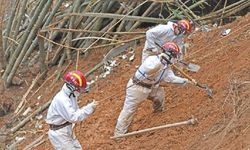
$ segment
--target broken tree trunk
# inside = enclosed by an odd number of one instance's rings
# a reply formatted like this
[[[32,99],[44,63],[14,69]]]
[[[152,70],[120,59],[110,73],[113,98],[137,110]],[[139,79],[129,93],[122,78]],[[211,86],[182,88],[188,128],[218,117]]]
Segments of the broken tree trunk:
[[[45,79],[47,72],[47,66],[45,62],[46,53],[45,52],[44,43],[44,39],[40,37],[38,37],[39,52],[39,58],[40,72],[41,73],[43,74],[42,78]]]

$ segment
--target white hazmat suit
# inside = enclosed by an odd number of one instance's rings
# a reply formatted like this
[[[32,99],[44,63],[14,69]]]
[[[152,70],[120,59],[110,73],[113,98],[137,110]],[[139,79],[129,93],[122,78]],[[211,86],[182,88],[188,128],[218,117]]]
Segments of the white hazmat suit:
[[[181,50],[180,59],[182,59],[184,53],[184,36],[183,34],[175,35],[174,30],[174,23],[170,21],[165,25],[164,24],[160,24],[150,29],[146,32],[146,39],[144,48],[142,54],[142,63],[148,56],[153,55],[159,54],[163,51],[155,44],[155,42],[161,45],[162,45],[167,42],[173,42],[177,44],[180,48]],[[176,25],[177,27],[177,24]]]
[[[153,101],[153,107],[155,111],[161,111],[163,107],[165,96],[163,87],[159,87],[160,80],[162,81],[180,84],[184,84],[188,82],[188,79],[179,77],[175,75],[168,65],[163,63],[159,55],[154,55],[152,56],[148,56],[146,59],[137,70],[133,78],[129,80],[127,85],[126,96],[123,108],[118,118],[116,126],[114,135],[117,136],[126,133],[132,121],[134,115],[139,105],[147,98]]]
[[[73,133],[73,124],[77,122],[81,121],[85,119],[91,114],[94,112],[96,106],[94,102],[90,103],[86,106],[79,108],[78,104],[77,103],[77,97],[73,96],[71,92],[66,85],[67,84],[64,84],[61,90],[56,95],[53,99],[48,110],[46,121],[48,124],[53,125],[61,125],[69,121],[69,125],[66,126],[59,129],[53,130],[54,129],[49,129],[48,134],[49,139],[52,144],[56,150],[81,150],[82,148],[79,142],[75,137]]]

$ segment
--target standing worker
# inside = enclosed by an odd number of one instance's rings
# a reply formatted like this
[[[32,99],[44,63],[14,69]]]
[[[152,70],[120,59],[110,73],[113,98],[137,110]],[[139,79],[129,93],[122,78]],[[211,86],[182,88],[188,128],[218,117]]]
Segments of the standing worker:
[[[128,82],[126,90],[126,96],[123,108],[118,118],[115,130],[114,136],[122,135],[126,133],[132,121],[134,115],[138,107],[144,100],[148,98],[148,99],[153,101],[153,108],[155,112],[162,111],[164,102],[165,96],[164,88],[159,86],[161,81],[163,80],[166,82],[181,84],[183,85],[189,82],[188,79],[176,76],[170,68],[170,64],[175,60],[180,53],[180,49],[175,43],[171,42],[167,42],[162,46],[165,51],[161,53],[156,55],[148,56],[145,60],[137,70],[132,78]]]
[[[80,109],[77,103],[77,100],[80,94],[86,92],[86,79],[81,71],[76,70],[76,71],[69,72],[65,74],[64,79],[65,82],[62,88],[56,95],[53,99],[49,107],[47,115],[46,121],[49,125],[50,128],[48,134],[49,139],[53,146],[57,150],[81,150],[82,148],[79,142],[75,137],[73,133],[73,128],[75,123],[79,122],[87,118],[91,114],[93,113],[98,103],[94,101],[85,106]]]
[[[142,63],[148,56],[153,55],[160,54],[162,50],[158,48],[156,44],[155,43],[163,44],[167,42],[173,42],[177,44],[181,49],[180,54],[178,57],[181,57],[178,59],[182,60],[184,58],[182,58],[185,53],[184,40],[184,35],[190,34],[192,32],[193,26],[193,22],[188,20],[182,19],[184,20],[179,20],[176,22],[168,21],[168,23],[166,25],[162,24],[160,24],[150,29],[146,32],[146,39],[144,48],[142,54]]]

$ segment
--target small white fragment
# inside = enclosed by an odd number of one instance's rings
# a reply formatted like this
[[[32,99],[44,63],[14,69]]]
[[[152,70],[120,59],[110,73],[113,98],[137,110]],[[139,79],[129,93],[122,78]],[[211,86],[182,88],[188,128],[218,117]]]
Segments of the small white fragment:
[[[42,96],[41,95],[36,98],[38,99],[39,101]]]
[[[39,115],[38,115],[35,117],[37,120],[41,120],[43,117],[43,115],[41,114]]]
[[[133,61],[135,57],[135,54],[133,54],[130,58],[129,56],[129,61]]]

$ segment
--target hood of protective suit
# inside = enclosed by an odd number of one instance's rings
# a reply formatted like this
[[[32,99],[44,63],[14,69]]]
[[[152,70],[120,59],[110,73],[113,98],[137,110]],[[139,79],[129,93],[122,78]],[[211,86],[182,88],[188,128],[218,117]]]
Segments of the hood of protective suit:
[[[62,90],[66,95],[70,96],[70,94],[72,94],[76,97],[80,96],[80,93],[76,91],[72,92],[67,86],[65,82],[62,88]]]

